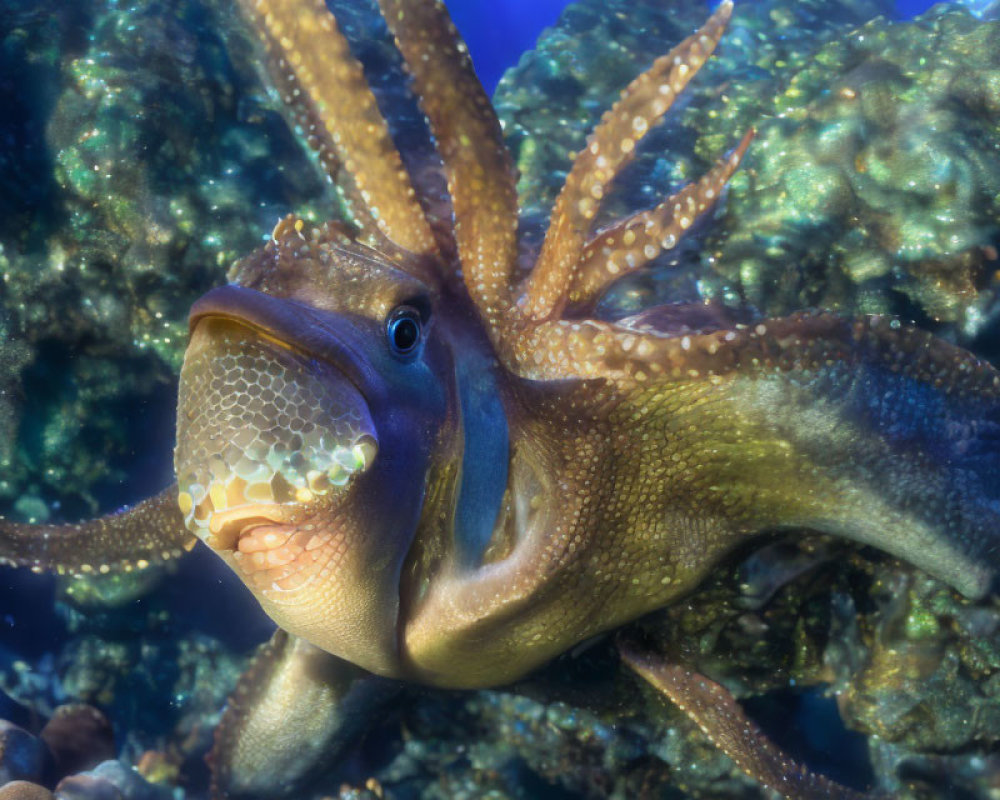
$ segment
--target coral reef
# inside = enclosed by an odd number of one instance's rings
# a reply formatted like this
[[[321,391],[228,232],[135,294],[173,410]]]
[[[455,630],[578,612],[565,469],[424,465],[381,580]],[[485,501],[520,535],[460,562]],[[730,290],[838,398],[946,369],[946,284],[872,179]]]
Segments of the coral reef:
[[[194,586],[226,581],[194,558],[192,564],[158,577],[155,586],[115,583],[115,588],[85,586],[107,580],[98,578],[61,580],[56,592],[55,614],[45,618],[39,610],[19,617],[20,624],[36,624],[41,644],[63,624],[62,635],[53,643],[57,651],[33,664],[9,660],[0,648],[0,698],[6,697],[13,716],[47,755],[48,767],[39,775],[22,775],[54,789],[54,783],[95,767],[98,761],[120,757],[125,768],[107,766],[100,775],[89,774],[76,785],[76,795],[56,790],[57,797],[91,797],[83,790],[98,781],[111,781],[128,797],[153,798],[161,795],[127,791],[127,784],[104,773],[116,770],[129,779],[164,785],[204,783],[208,772],[203,761],[225,700],[246,665],[248,644],[224,633],[237,615],[250,644],[267,635],[270,626],[262,616],[238,605],[244,598],[222,599],[215,611],[216,628],[209,630],[178,597],[197,603]],[[113,728],[114,746],[108,738]]]
[[[114,745],[108,720],[95,708],[81,704],[59,707],[37,737],[25,730],[9,723],[2,723],[0,735],[0,797],[4,800],[43,800],[54,796],[44,787],[54,785],[55,800],[170,800],[171,792],[164,787],[154,787],[121,763],[113,760]]]

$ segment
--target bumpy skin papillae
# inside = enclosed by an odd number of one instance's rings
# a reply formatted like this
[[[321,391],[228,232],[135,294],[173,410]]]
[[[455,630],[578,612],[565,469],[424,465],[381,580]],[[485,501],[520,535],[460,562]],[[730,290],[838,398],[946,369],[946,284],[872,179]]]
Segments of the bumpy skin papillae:
[[[853,538],[906,558],[973,596],[984,593],[995,570],[1000,512],[996,478],[1000,460],[993,444],[1000,428],[1000,380],[993,368],[922,332],[874,319],[849,322],[831,315],[805,315],[712,333],[676,335],[608,326],[588,340],[570,324],[563,339],[537,345],[547,377],[588,372],[601,380],[523,386],[523,422],[515,423],[511,492],[529,498],[559,496],[558,506],[506,507],[497,535],[514,539],[507,553],[476,571],[446,570],[430,579],[427,596],[409,623],[405,642],[425,681],[476,685],[511,679],[583,639],[673,601],[696,586],[727,551],[763,530],[804,527]]]
[[[70,525],[32,525],[0,520],[0,564],[30,567],[37,571],[51,571],[63,574],[103,574],[141,569],[177,558],[190,550],[196,542],[186,527],[177,506],[177,486],[173,485],[161,493],[131,508],[97,519]]]
[[[213,795],[274,797],[276,777],[287,787],[307,785],[335,763],[341,753],[371,724],[370,714],[395,695],[400,687],[333,656],[300,639],[280,630],[262,647],[234,690],[215,734],[215,743],[209,759],[213,767]]]
[[[544,320],[560,314],[565,303],[567,292],[601,201],[614,178],[634,156],[636,145],[667,110],[714,50],[732,13],[732,0],[725,0],[701,29],[661,58],[624,89],[621,97],[604,116],[575,160],[553,209],[548,230],[537,262],[527,281],[520,305],[531,319]]]
[[[271,81],[288,111],[305,132],[308,143],[316,150],[328,174],[336,183],[350,182],[345,193],[356,222],[361,226],[362,234],[373,235],[372,226],[397,245],[414,253],[433,253],[436,249],[435,240],[372,92],[364,78],[362,67],[350,52],[349,45],[322,0],[239,0],[240,6],[264,44]]]

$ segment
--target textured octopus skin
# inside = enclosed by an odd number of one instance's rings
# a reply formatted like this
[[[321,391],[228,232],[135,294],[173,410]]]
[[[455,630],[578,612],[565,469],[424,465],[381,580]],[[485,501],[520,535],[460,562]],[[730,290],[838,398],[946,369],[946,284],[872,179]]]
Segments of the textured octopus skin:
[[[231,268],[230,282],[195,303],[178,401],[177,486],[128,512],[75,526],[2,526],[2,558],[12,564],[82,573],[138,568],[182,554],[199,537],[241,578],[284,634],[259,663],[252,679],[284,688],[270,693],[244,684],[224,727],[215,759],[218,793],[260,792],[241,770],[265,744],[249,734],[257,713],[273,720],[298,695],[329,709],[354,692],[360,670],[385,678],[451,688],[495,686],[517,679],[576,644],[681,599],[737,547],[767,530],[815,530],[867,543],[913,563],[972,597],[989,592],[998,561],[1000,376],[988,363],[889,318],[844,319],[818,311],[737,326],[701,307],[655,309],[613,323],[593,316],[594,304],[612,283],[670,248],[716,201],[750,143],[751,133],[703,179],[654,207],[595,232],[592,226],[606,188],[716,46],[732,9],[724,2],[705,25],[629,85],[578,154],[554,208],[544,243],[528,268],[519,256],[513,169],[494,113],[442,5],[428,0],[382,0],[379,4],[408,69],[437,147],[448,192],[436,194],[409,176],[359,65],[322,0],[240,0],[260,39],[272,81],[353,213],[350,224],[309,225],[294,216],[279,221],[266,245]],[[752,727],[720,686],[626,646],[623,657],[638,673],[683,708],[750,775],[792,797],[853,796],[790,762]],[[321,679],[300,665],[326,657],[332,673]],[[334,724],[318,741],[342,734]],[[287,766],[304,777],[311,765]]]

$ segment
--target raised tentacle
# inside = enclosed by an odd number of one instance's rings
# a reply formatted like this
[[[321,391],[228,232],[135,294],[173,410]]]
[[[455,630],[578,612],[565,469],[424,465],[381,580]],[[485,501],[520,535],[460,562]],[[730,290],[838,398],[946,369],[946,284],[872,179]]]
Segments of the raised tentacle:
[[[272,81],[333,181],[344,187],[347,202],[363,232],[376,239],[367,243],[378,244],[376,231],[410,252],[427,255],[436,251],[436,242],[405,168],[358,60],[351,54],[348,43],[322,0],[240,0],[240,4],[266,47]]]
[[[197,540],[187,530],[178,505],[176,484],[131,508],[100,518],[80,523],[59,525],[18,523],[0,519],[0,563],[16,566],[27,566],[38,572],[53,571],[62,574],[101,574],[145,568],[153,564],[175,559],[192,549]]]
[[[873,796],[859,793],[812,772],[786,755],[767,738],[753,721],[748,718],[734,698],[725,688],[711,680],[652,654],[640,651],[631,644],[621,643],[619,647],[625,663],[677,706],[708,736],[712,743],[725,753],[748,775],[789,800],[858,800]]]
[[[714,168],[694,184],[689,184],[654,208],[641,211],[616,223],[587,242],[574,273],[568,296],[569,302],[578,309],[585,309],[600,297],[610,284],[645,265],[664,251],[674,248],[681,237],[716,201],[740,163],[754,135],[750,129],[732,152],[718,161]]]
[[[510,306],[510,278],[517,254],[516,232],[517,204],[512,161],[501,137],[500,125],[489,99],[474,72],[468,52],[450,20],[444,5],[436,0],[379,0],[380,7],[413,78],[414,88],[434,136],[446,171],[455,221],[455,236],[465,284],[492,331],[496,331],[503,310]]]
[[[371,722],[373,712],[399,691],[399,684],[370,674],[280,629],[263,645],[235,688],[215,734],[215,743],[209,759],[212,770],[212,798],[273,798],[281,796],[301,796],[306,787],[330,768]]]
[[[636,319],[630,327],[593,321],[547,323],[524,335],[539,358],[522,358],[534,377],[575,376],[611,380],[624,401],[610,416],[631,431],[645,430],[652,460],[683,439],[681,485],[664,492],[664,508],[690,503],[699,515],[727,520],[727,528],[741,535],[782,527],[815,529],[867,543],[907,560],[971,596],[983,595],[1000,566],[1000,375],[992,366],[931,335],[884,318],[843,319],[830,314],[803,315],[690,335],[665,335]],[[723,556],[731,541],[718,539],[703,545]]]
[[[590,227],[609,184],[634,155],[636,145],[667,110],[714,50],[732,13],[732,0],[724,0],[702,28],[665,55],[657,59],[649,69],[632,81],[592,133],[585,148],[578,153],[553,209],[549,227],[537,262],[526,283],[521,304],[530,318],[543,321],[558,315],[566,301],[575,268],[582,254]]]

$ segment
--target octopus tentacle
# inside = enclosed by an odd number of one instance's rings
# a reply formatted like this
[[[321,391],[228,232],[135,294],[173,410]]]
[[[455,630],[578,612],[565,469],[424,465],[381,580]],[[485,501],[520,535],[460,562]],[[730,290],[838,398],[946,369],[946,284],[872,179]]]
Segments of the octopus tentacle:
[[[689,184],[654,208],[641,211],[616,223],[587,242],[574,273],[568,296],[569,302],[578,308],[593,302],[615,281],[647,264],[663,251],[673,249],[681,237],[716,201],[743,158],[755,133],[751,128],[732,152],[718,161],[714,168],[694,184]]]
[[[489,99],[474,72],[467,49],[459,37],[442,3],[437,0],[379,0],[379,5],[413,79],[414,88],[434,136],[446,173],[453,206],[456,243],[466,287],[493,333],[501,323],[501,314],[510,304],[510,278],[517,255],[516,231],[517,202],[512,161],[503,141],[499,122]]]
[[[587,235],[608,185],[634,155],[636,145],[667,110],[715,49],[732,14],[732,0],[724,0],[702,28],[665,55],[659,58],[627,87],[593,132],[586,147],[578,154],[553,208],[549,227],[537,262],[525,285],[521,306],[531,319],[544,320],[559,315],[576,268],[584,249]]]
[[[556,320],[533,326],[524,326],[516,342],[519,363],[536,365],[523,371],[522,376],[540,380],[562,378],[602,378],[633,385],[661,381],[704,379],[710,381],[734,373],[796,372],[839,363],[875,362],[904,377],[933,384],[936,389],[947,394],[1000,398],[1000,374],[993,366],[962,349],[917,328],[903,324],[895,318],[875,315],[849,319],[827,312],[800,312],[780,318],[681,335],[672,330],[664,332],[643,320],[656,318],[656,307],[633,319],[616,323],[597,320]],[[530,351],[539,350],[541,357],[527,358]]]
[[[270,798],[296,795],[330,767],[367,727],[375,710],[399,691],[398,684],[372,675],[278,628],[271,640],[262,646],[238,682],[215,733],[215,742],[208,759],[212,772],[211,797],[216,798]]]
[[[121,512],[81,523],[60,525],[15,523],[0,519],[0,564],[31,567],[35,572],[52,571],[61,574],[102,574],[146,568],[153,564],[175,559],[192,549],[197,540],[187,530],[177,502],[177,486],[173,485],[159,494]]]
[[[1000,372],[956,347],[896,321],[874,317],[850,321],[828,314],[802,314],[747,326],[681,335],[593,321],[545,323],[530,333],[533,375],[607,379],[621,401],[611,416],[616,425],[646,431],[643,441],[685,441],[685,474],[698,476],[690,499],[700,515],[728,520],[738,533],[778,528],[810,528],[872,545],[908,561],[974,598],[986,593],[1000,563]],[[730,543],[719,539],[704,545],[722,555]],[[665,509],[681,500],[674,494],[664,498]]]
[[[743,711],[735,699],[724,687],[705,677],[651,654],[640,652],[631,644],[619,644],[624,662],[640,676],[676,705],[708,736],[712,743],[729,756],[746,774],[790,800],[859,800],[872,796],[859,793],[812,772],[786,755],[765,736],[759,728]]]
[[[267,50],[270,75],[277,91],[306,135],[328,175],[345,190],[347,203],[359,226],[377,245],[379,233],[410,252],[427,255],[436,252],[436,242],[407,172],[358,60],[351,54],[348,43],[322,0],[239,0],[242,7]]]

